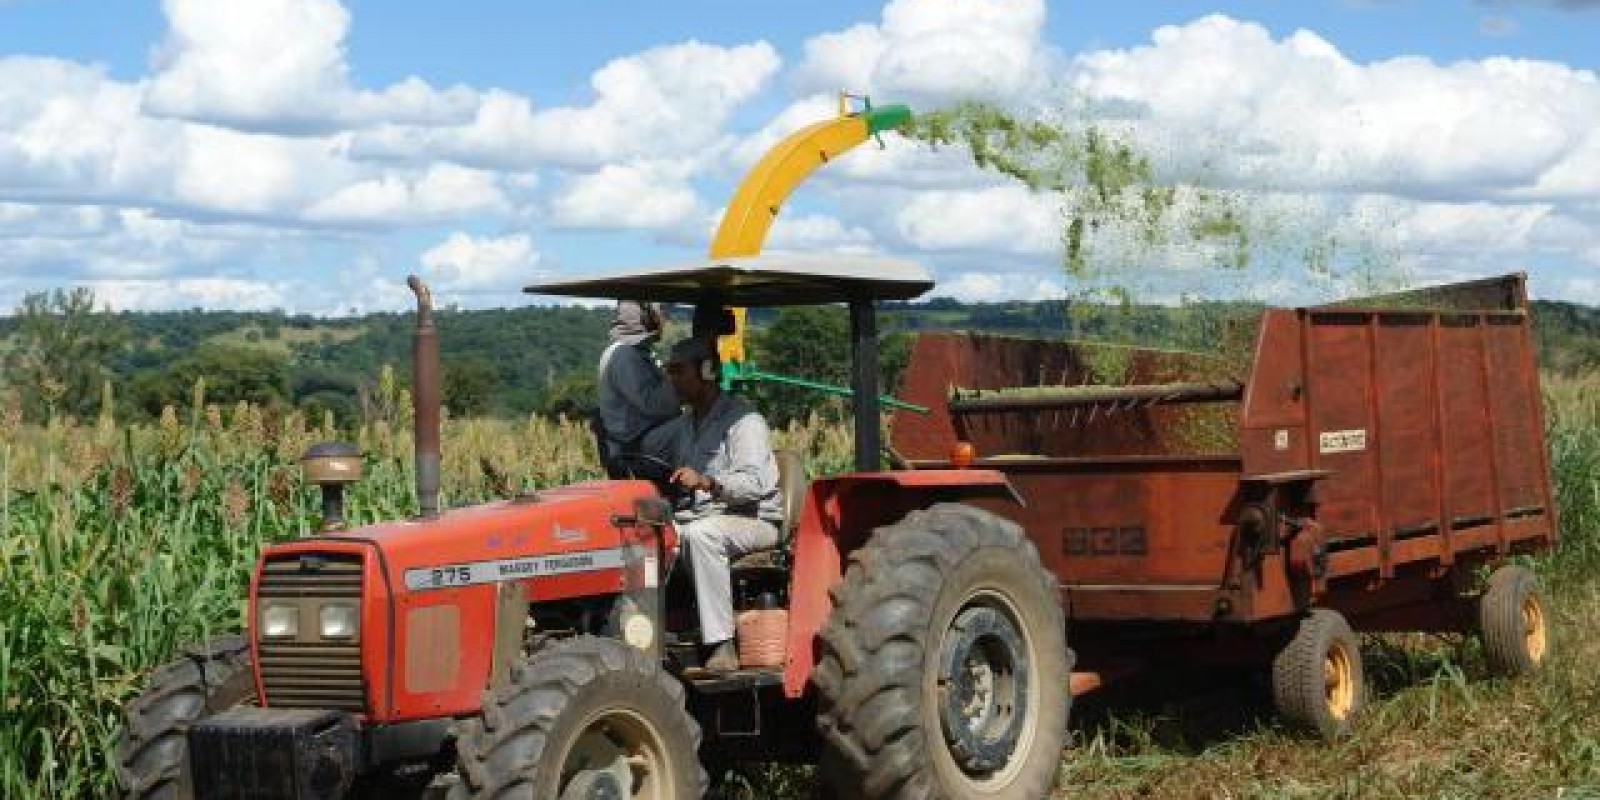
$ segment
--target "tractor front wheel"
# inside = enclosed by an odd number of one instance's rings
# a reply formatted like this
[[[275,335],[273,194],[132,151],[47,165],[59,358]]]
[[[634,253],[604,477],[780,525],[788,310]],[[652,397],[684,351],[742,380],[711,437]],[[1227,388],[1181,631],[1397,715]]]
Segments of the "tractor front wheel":
[[[128,800],[194,800],[189,769],[187,731],[194,723],[252,699],[254,691],[248,644],[242,637],[229,636],[186,651],[184,657],[153,672],[149,687],[129,704],[125,711],[124,727],[115,751],[115,775],[119,796]]]
[[[481,714],[466,723],[457,743],[459,782],[451,789],[450,800],[503,800],[537,798],[555,800],[697,800],[705,793],[707,777],[697,758],[701,732],[684,707],[684,688],[644,653],[615,640],[583,636],[544,648],[515,670],[506,685],[487,693]]]
[[[1036,549],[1015,523],[963,504],[940,504],[875,531],[867,544],[852,554],[843,582],[833,593],[834,610],[822,634],[822,659],[814,675],[820,698],[818,722],[824,745],[822,777],[836,797],[858,800],[940,800],[957,797],[991,800],[1035,800],[1048,795],[1055,781],[1066,738],[1072,653],[1068,648],[1056,577],[1042,566]]]

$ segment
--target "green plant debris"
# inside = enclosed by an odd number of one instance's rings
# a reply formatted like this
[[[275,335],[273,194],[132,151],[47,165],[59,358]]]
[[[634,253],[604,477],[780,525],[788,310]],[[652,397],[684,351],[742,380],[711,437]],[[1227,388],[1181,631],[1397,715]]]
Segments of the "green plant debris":
[[[1207,174],[1164,175],[1157,154],[1143,150],[1132,127],[1103,124],[1082,111],[1024,114],[979,102],[921,114],[905,129],[908,135],[936,146],[964,146],[977,166],[1016,180],[1033,191],[1057,196],[1060,210],[1060,260],[1067,282],[1068,317],[1080,327],[1092,317],[1120,314],[1132,317],[1134,308],[1153,302],[1182,309],[1197,307],[1181,345],[1216,352],[1233,362],[1248,364],[1251,341],[1220,335],[1214,298],[1255,305],[1291,293],[1298,298],[1389,291],[1404,285],[1406,275],[1400,261],[1382,250],[1383,220],[1339,219],[1327,209],[1303,207],[1306,201],[1271,193],[1224,187]],[[1110,353],[1096,355],[1099,375],[1112,382],[1125,366]],[[1172,344],[1150,340],[1144,332],[1129,324],[1126,341],[1137,344]],[[1229,155],[1219,152],[1202,169],[1219,172]]]

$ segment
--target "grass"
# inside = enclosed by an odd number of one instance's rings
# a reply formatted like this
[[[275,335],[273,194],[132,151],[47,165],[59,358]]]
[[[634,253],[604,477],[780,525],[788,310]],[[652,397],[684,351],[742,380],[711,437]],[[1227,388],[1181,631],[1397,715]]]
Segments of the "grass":
[[[239,627],[250,569],[262,545],[305,534],[314,515],[315,498],[292,464],[305,445],[335,433],[305,418],[244,407],[166,414],[159,425],[25,428],[0,411],[0,796],[13,800],[101,795],[110,784],[109,755],[117,736],[121,706],[139,687],[145,674],[182,646]],[[1377,640],[1369,650],[1369,673],[1377,677],[1378,695],[1370,717],[1354,739],[1330,748],[1279,729],[1247,680],[1225,676],[1132,703],[1079,708],[1075,747],[1062,759],[1062,798],[1600,797],[1600,642],[1586,633],[1600,617],[1600,539],[1600,378],[1551,381],[1547,387],[1550,440],[1565,538],[1560,552],[1535,562],[1556,600],[1559,656],[1537,679],[1509,682],[1486,680],[1474,645],[1408,637]],[[534,417],[520,422],[446,420],[446,501],[457,504],[593,476],[589,437],[578,423]],[[382,412],[353,434],[368,457],[367,476],[351,493],[348,512],[356,523],[405,516],[415,508],[403,396],[377,402]],[[780,433],[780,444],[805,450],[814,473],[840,470],[851,460],[847,430],[811,423]],[[760,797],[804,797],[805,771],[772,768],[757,777]]]

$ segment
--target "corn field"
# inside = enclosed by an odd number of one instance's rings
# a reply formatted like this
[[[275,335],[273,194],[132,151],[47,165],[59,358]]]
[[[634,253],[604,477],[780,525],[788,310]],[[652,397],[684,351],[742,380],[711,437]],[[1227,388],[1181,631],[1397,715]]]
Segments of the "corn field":
[[[157,425],[126,427],[105,416],[89,426],[63,421],[43,428],[21,426],[15,413],[0,411],[0,797],[13,799],[103,796],[109,788],[121,706],[140,686],[146,673],[185,645],[240,628],[251,568],[262,545],[308,534],[316,513],[316,494],[302,482],[294,460],[314,440],[352,438],[366,455],[366,477],[348,493],[347,514],[355,524],[405,516],[417,507],[410,464],[409,399],[390,381],[372,418],[355,431],[335,431],[330,422],[243,405],[228,409],[206,406],[199,391],[190,411],[167,410]],[[597,476],[596,461],[585,425],[569,420],[532,417],[521,421],[445,420],[444,502],[457,505]],[[1548,579],[1566,591],[1594,591],[1591,575],[1600,562],[1600,377],[1549,382],[1547,419],[1565,530],[1562,552],[1540,564]],[[812,475],[838,471],[850,463],[849,429],[813,421],[778,433],[779,445],[804,451]],[[1093,750],[1083,767],[1094,773]],[[1600,760],[1600,744],[1589,760]]]
[[[308,535],[318,510],[315,488],[303,484],[295,460],[312,442],[341,436],[329,422],[310,423],[298,413],[279,415],[247,404],[228,409],[202,405],[198,413],[181,414],[169,407],[156,426],[120,427],[104,417],[91,427],[64,422],[43,428],[21,428],[14,413],[0,413],[0,797],[12,799],[102,796],[110,785],[110,756],[119,732],[119,707],[140,688],[146,674],[184,646],[242,626],[251,567],[263,545]],[[458,505],[598,476],[592,440],[583,423],[532,416],[522,422],[445,419],[444,504]],[[366,455],[366,476],[347,495],[347,515],[355,525],[416,513],[408,399],[403,391],[390,391],[374,417],[350,435]],[[814,421],[778,432],[779,444],[807,452],[812,470],[836,471],[849,462],[849,432]]]

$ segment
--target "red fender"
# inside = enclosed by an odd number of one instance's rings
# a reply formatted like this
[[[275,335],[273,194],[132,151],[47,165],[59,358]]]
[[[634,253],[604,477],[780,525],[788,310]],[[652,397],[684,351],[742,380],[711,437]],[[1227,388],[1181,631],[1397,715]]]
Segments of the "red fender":
[[[803,696],[817,661],[816,638],[832,611],[829,593],[842,579],[849,554],[863,544],[873,529],[899,520],[909,512],[941,502],[977,497],[1000,497],[1022,502],[1004,474],[995,470],[965,469],[857,473],[815,480],[810,485],[794,537],[790,595],[787,661],[784,674],[784,692],[791,699]]]

